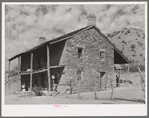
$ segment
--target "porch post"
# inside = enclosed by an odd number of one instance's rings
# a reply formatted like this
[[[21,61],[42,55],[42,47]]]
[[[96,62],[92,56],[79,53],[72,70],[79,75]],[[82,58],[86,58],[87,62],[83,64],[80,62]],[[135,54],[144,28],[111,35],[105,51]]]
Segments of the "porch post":
[[[101,89],[101,71],[100,73],[99,79],[100,81],[100,91]]]
[[[48,79],[48,83],[49,91],[51,91],[51,84],[50,71],[50,52],[49,48],[50,50],[49,45],[47,45],[47,71]]]
[[[18,91],[21,91],[21,76],[20,74],[21,70],[21,65],[20,67],[21,61],[21,56],[19,56],[18,59]]]
[[[33,73],[32,75],[33,69],[33,53],[31,53],[31,57],[30,70],[31,68],[30,77],[30,91],[32,91],[32,77]]]
[[[129,79],[129,71],[130,65],[128,63],[128,81]]]
[[[118,79],[119,77],[118,82],[118,88],[120,85],[120,68],[118,71]]]
[[[9,62],[9,70],[8,83],[8,90],[10,93],[10,60]]]

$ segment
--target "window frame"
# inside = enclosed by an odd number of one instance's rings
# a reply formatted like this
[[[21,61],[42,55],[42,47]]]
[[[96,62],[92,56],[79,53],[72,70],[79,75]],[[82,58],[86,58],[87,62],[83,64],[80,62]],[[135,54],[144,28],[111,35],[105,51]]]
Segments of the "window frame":
[[[100,61],[105,61],[106,59],[106,50],[104,49],[100,49],[99,53],[100,59]],[[104,55],[100,54],[103,53],[104,53]]]
[[[81,46],[77,47],[77,58],[80,59],[84,59],[84,47],[79,47]],[[79,49],[82,49],[81,53],[79,53]],[[80,55],[79,56],[79,54],[80,54]]]

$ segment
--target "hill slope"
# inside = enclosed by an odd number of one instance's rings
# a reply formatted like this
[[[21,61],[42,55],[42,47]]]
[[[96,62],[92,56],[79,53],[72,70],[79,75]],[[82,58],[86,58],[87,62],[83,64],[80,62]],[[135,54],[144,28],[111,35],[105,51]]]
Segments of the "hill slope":
[[[145,35],[143,31],[139,29],[133,28],[128,28],[130,29],[125,28],[120,31],[114,31],[112,34],[108,34],[107,36],[112,43],[114,43],[114,44],[127,58],[131,61],[133,65],[143,65],[144,67],[145,63]]]

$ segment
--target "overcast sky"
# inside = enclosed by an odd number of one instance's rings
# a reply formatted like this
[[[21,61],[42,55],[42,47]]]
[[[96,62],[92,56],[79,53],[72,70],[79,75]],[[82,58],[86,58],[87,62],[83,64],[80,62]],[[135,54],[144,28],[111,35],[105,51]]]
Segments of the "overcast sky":
[[[96,25],[106,36],[107,34],[108,33],[112,33],[115,31],[120,30],[124,28],[134,27],[140,29],[144,31],[145,29],[145,5],[141,4],[124,4],[118,5],[114,4],[110,5],[111,4],[101,5],[90,5],[86,4],[82,5],[42,5],[38,4],[40,5],[6,5],[5,8],[5,47],[6,59],[10,58],[15,55],[19,53],[37,45],[39,37],[46,37],[48,41],[49,40],[52,40],[51,39],[62,35],[78,29],[87,26],[87,18],[86,18],[88,13],[94,13],[97,17]]]

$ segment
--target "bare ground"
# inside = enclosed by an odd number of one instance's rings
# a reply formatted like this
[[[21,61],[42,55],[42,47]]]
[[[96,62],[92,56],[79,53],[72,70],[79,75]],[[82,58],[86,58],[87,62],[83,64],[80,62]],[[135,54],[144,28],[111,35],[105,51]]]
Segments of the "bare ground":
[[[97,98],[98,99],[94,100],[94,92],[82,93],[80,95],[80,99],[78,99],[78,95],[76,94],[68,95],[70,94],[59,94],[54,97],[52,96],[42,96],[26,95],[22,96],[14,94],[7,94],[6,96],[5,103],[8,104],[44,104],[144,104],[144,96],[143,92],[140,86],[140,90],[138,87],[131,86],[127,87],[129,86],[125,87],[121,87],[117,88],[114,89],[113,99],[109,98],[111,97],[111,90],[101,91],[102,92],[97,92]]]
[[[80,99],[78,99],[78,95],[76,94],[68,95],[70,94],[59,94],[54,97],[50,96],[43,96],[25,95],[21,96],[16,94],[6,94],[5,97],[5,104],[23,105],[24,104],[144,104],[145,102],[144,98],[144,94],[141,87],[140,81],[140,77],[139,73],[134,73],[130,74],[130,79],[133,83],[133,85],[131,86],[123,86],[115,88],[114,87],[113,99],[109,98],[111,97],[111,89],[103,91],[97,92],[97,98],[98,99],[94,100],[94,92],[80,93]]]

